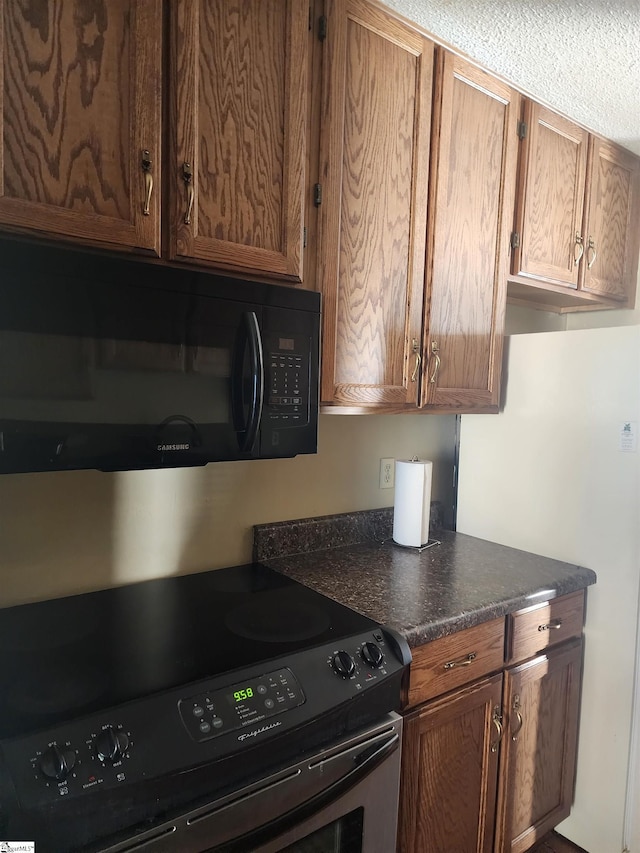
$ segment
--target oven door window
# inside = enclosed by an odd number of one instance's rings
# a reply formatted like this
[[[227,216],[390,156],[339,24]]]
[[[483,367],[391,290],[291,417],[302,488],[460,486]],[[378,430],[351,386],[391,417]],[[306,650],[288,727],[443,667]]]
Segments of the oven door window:
[[[364,813],[364,808],[358,808],[346,815],[285,848],[281,853],[362,853]]]

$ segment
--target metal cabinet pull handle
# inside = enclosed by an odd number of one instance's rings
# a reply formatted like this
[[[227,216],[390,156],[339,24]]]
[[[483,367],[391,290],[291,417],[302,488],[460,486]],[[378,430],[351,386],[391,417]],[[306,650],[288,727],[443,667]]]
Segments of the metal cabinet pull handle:
[[[143,215],[147,216],[150,215],[150,202],[153,189],[153,176],[151,170],[152,163],[150,157],[150,151],[146,149],[142,153],[142,158],[141,165],[144,173],[145,187],[145,199],[143,209]]]
[[[556,630],[561,628],[562,624],[562,619],[556,619],[551,622],[546,624],[542,624],[538,626],[538,631],[541,632],[549,630]]]
[[[583,239],[578,232],[576,232],[575,241],[575,246],[578,247],[578,251],[576,253],[576,249],[574,246],[574,263],[577,267],[584,253],[584,246]]]
[[[588,260],[587,265],[588,269],[591,269],[596,260],[597,256],[594,239],[589,235],[587,254]],[[588,254],[592,252],[592,256],[590,258]]]
[[[520,698],[517,693],[514,697],[512,705],[512,711],[515,713],[518,723],[516,730],[512,730],[512,734],[511,738],[513,742],[516,742],[517,740],[523,725],[523,718],[520,712]]]
[[[418,342],[414,337],[412,340],[412,353],[415,354],[416,358],[414,369],[411,375],[411,382],[415,382],[417,378],[420,366],[422,359],[420,351],[420,347]]]
[[[462,667],[469,666],[476,658],[477,654],[475,652],[471,652],[465,657],[459,660],[455,661],[449,661],[443,665],[444,670],[449,670],[453,669],[457,667]]]
[[[495,706],[493,711],[492,722],[495,726],[497,731],[497,738],[491,745],[490,749],[491,753],[497,753],[503,734],[503,728],[502,717],[499,706]]]
[[[187,205],[184,218],[184,224],[191,225],[191,218],[194,201],[194,196],[193,175],[191,165],[185,162],[183,165],[183,181],[184,181],[187,193]]]
[[[431,351],[435,361],[434,367],[431,376],[429,380],[430,384],[435,384],[436,380],[439,370],[441,362],[439,351],[439,346],[437,341],[432,341],[431,346]]]

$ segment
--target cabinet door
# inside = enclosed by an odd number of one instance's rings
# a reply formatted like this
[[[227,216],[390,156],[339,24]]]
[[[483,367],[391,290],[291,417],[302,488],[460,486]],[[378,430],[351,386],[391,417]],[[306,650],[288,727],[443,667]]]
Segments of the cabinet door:
[[[583,279],[582,288],[592,293],[622,301],[633,298],[636,284],[640,243],[640,158],[606,141],[592,137],[590,144],[590,164],[587,191],[588,199],[584,232],[585,250],[582,262]]]
[[[416,853],[422,851],[433,853],[490,853],[493,847],[495,796],[497,784],[498,752],[501,730],[501,674],[459,690],[442,699],[436,700],[405,717],[403,746],[398,849],[401,853]]]
[[[503,705],[506,721],[501,763],[496,841],[496,853],[523,853],[569,814],[574,789],[582,651],[582,643],[578,640],[511,669],[505,673],[504,701]]]
[[[320,168],[323,199],[320,207],[318,284],[324,298],[322,401],[339,405],[418,406],[419,371],[415,369],[420,350],[426,223],[428,164],[430,141],[431,103],[434,46],[430,41],[363,0],[328,0],[326,7],[328,29],[325,43]]]
[[[53,0],[37,3],[22,3],[0,0],[0,47],[1,59],[0,120],[3,126],[0,153],[0,224],[11,229],[123,248],[145,249],[160,254],[160,211],[162,12],[161,0],[111,0],[86,4],[77,0]]]
[[[172,203],[171,252],[173,258],[197,260],[216,267],[300,280],[302,272],[304,161],[306,153],[306,89],[309,5],[299,0],[180,0],[172,4],[171,126],[174,136],[169,179]]]
[[[498,405],[510,237],[514,200],[518,140],[517,127],[519,96],[506,85],[452,54],[444,53],[442,73],[442,102],[439,125],[438,149],[434,161],[437,172],[430,216],[432,240],[431,263],[427,276],[429,305],[426,329],[422,403],[431,407],[471,409]]]
[[[511,273],[565,286],[577,287],[580,255],[584,248],[582,229],[588,136],[586,131],[541,105],[527,100],[525,107],[526,136],[522,144],[515,231],[519,235],[520,246],[514,249]]]

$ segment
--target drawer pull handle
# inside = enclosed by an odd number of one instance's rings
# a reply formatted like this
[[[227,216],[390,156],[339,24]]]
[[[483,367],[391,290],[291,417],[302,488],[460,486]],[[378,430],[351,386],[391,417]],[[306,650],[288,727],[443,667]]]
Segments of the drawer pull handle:
[[[142,157],[141,166],[144,174],[145,188],[145,196],[143,208],[143,215],[148,216],[150,215],[150,204],[153,187],[152,162],[150,158],[150,151],[146,149],[142,153]]]
[[[556,619],[551,622],[546,624],[542,624],[538,626],[538,631],[541,632],[549,630],[556,630],[562,628],[562,619]]]
[[[497,753],[503,734],[502,714],[501,716],[499,706],[495,706],[493,711],[492,722],[495,726],[497,731],[497,739],[491,745],[490,749],[491,753]]]
[[[512,729],[512,741],[516,742],[517,740],[523,725],[523,720],[522,716],[520,712],[520,698],[518,694],[513,697],[512,710],[515,714],[517,719],[518,725],[514,732]]]
[[[412,338],[412,353],[415,354],[416,358],[414,369],[411,375],[411,382],[416,382],[422,358],[420,351],[420,346],[416,338]]]
[[[431,341],[431,352],[435,362],[433,370],[431,376],[429,380],[430,384],[435,384],[440,367],[441,363],[441,359],[439,353],[439,345],[437,341]]]
[[[450,670],[459,667],[469,666],[477,656],[475,652],[471,652],[465,657],[459,660],[455,661],[450,661],[444,664],[444,670]]]
[[[194,201],[194,195],[193,174],[191,165],[185,162],[183,165],[183,182],[184,182],[187,194],[187,203],[184,218],[184,224],[190,225]]]

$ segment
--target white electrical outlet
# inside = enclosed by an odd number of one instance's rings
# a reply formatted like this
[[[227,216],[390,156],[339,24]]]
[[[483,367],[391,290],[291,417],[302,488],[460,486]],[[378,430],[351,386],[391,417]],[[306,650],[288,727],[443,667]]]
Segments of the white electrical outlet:
[[[394,484],[395,466],[395,458],[380,458],[379,487],[381,489],[393,488]]]

